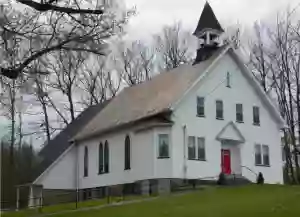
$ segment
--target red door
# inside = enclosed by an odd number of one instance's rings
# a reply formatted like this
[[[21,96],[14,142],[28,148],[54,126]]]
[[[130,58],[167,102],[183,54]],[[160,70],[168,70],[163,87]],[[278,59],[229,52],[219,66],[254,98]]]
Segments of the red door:
[[[221,153],[222,160],[221,158],[222,168],[222,172],[226,174],[231,174],[231,163],[230,150],[228,150],[222,149],[222,155]]]

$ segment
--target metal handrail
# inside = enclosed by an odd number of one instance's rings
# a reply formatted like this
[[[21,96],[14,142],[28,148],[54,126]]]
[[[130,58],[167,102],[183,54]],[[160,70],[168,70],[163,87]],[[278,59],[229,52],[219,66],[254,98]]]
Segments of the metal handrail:
[[[243,166],[240,167],[245,168],[251,172],[256,175],[256,177],[259,175],[250,168],[246,166],[241,165]]]

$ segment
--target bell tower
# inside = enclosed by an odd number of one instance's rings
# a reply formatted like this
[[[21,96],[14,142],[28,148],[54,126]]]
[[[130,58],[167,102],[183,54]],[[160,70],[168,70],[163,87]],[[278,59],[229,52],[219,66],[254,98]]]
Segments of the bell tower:
[[[197,51],[197,56],[195,60],[194,64],[196,64],[209,58],[213,53],[219,46],[219,40],[218,42],[219,37],[224,31],[216,17],[211,7],[207,1],[206,2],[201,15],[197,26],[195,31],[194,31],[193,35],[197,37],[199,41],[199,47]]]

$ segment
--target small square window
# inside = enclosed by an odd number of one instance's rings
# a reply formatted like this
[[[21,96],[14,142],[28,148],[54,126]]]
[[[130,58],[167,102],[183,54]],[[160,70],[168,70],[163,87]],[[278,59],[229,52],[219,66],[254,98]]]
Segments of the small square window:
[[[159,134],[158,139],[159,137],[159,149],[158,158],[169,158],[169,135],[167,134]]]

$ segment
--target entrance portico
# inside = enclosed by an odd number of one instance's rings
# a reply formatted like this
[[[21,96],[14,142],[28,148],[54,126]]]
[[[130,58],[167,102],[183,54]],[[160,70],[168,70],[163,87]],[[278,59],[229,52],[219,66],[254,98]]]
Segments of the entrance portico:
[[[221,144],[221,151],[220,155],[221,159],[221,171],[226,174],[230,175],[231,174],[242,174],[241,153],[240,148],[240,144],[245,142],[245,140],[243,136],[237,127],[233,122],[229,122],[219,133],[216,138]]]

